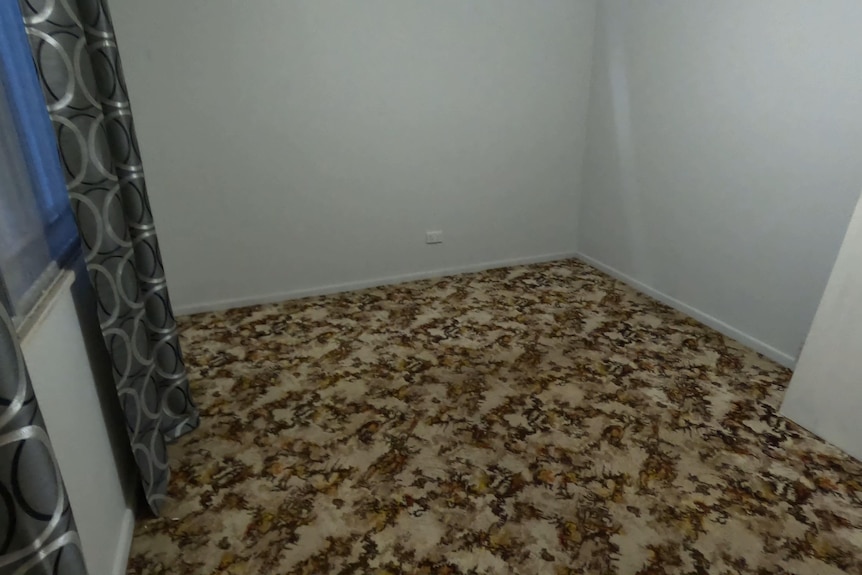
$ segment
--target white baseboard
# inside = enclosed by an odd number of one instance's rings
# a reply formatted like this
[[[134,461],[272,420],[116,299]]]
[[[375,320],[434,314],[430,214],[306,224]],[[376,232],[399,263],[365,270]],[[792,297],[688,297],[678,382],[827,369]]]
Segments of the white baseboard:
[[[116,575],[125,575],[127,571],[127,566],[133,538],[135,526],[135,514],[133,509],[129,508],[125,512],[119,530],[119,536],[114,564],[112,572]]]
[[[571,252],[556,253],[494,261],[356,281],[254,296],[228,299],[176,307],[176,315],[182,315],[250,306],[358,290],[407,282],[519,265],[524,265],[576,258],[630,285],[639,291],[680,311],[751,348],[782,365],[791,368],[795,366],[796,358],[702,311],[657,290],[583,253]]]
[[[583,253],[579,253],[575,257],[615,278],[628,284],[643,293],[685,314],[751,348],[781,365],[792,369],[795,365],[796,358],[712,316],[673,297],[663,293],[636,279]]]
[[[228,299],[211,302],[175,307],[175,314],[182,315],[213,311],[218,311],[255,305],[266,304],[308,297],[333,294],[407,282],[513,266],[540,263],[578,257],[573,251],[535,256],[530,256],[419,272],[308,288],[255,296]]]

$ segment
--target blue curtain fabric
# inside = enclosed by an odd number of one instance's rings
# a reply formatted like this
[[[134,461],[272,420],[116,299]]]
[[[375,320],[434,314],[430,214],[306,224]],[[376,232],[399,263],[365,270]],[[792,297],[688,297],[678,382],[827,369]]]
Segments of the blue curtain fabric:
[[[156,513],[164,501],[169,476],[166,443],[197,427],[199,414],[191,398],[163,268],[115,36],[105,0],[19,0],[35,64],[57,140],[69,195],[80,233],[90,277],[96,293],[102,332],[112,361],[114,377],[147,500]]]

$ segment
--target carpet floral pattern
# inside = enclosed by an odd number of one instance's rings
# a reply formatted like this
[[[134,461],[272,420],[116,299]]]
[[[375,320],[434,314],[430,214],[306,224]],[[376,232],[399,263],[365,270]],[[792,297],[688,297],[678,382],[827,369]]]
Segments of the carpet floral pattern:
[[[735,342],[575,260],[478,273],[182,318],[182,337],[202,426],[172,446],[170,498],[163,517],[138,521],[128,573],[133,575],[417,573],[422,574],[817,574],[862,573],[862,465],[777,414],[790,372]]]

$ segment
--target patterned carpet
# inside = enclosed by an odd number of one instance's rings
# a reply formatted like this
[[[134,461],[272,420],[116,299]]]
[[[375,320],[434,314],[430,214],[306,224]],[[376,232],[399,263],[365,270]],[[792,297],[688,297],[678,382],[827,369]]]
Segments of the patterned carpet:
[[[139,521],[128,572],[135,575],[412,573],[629,574],[813,574],[862,573],[862,465],[777,415],[789,372],[736,343],[575,260],[480,273],[183,318],[183,341],[203,419],[201,427],[172,447],[171,503],[162,518]]]

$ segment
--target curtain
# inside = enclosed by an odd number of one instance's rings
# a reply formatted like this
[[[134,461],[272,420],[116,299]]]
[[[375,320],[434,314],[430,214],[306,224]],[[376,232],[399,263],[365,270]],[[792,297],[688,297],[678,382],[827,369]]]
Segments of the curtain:
[[[163,503],[169,477],[166,444],[198,426],[198,412],[191,398],[166,283],[112,23],[105,0],[19,0],[36,67],[56,135],[71,202],[80,233],[90,278],[95,290],[101,327],[111,359],[116,386],[147,501],[156,513]]]
[[[60,474],[29,378],[9,313],[0,301],[0,573],[18,575],[52,574],[57,575],[82,575],[86,573],[79,538]]]

